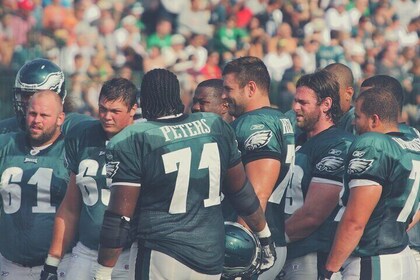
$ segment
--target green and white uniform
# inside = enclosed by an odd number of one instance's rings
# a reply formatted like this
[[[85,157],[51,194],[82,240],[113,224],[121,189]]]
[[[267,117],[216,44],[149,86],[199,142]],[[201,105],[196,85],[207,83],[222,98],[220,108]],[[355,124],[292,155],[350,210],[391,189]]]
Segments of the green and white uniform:
[[[284,217],[284,193],[291,179],[291,166],[293,166],[295,153],[294,136],[294,132],[293,127],[290,121],[283,113],[276,109],[266,107],[255,110],[245,113],[235,120],[232,124],[235,130],[239,148],[242,153],[242,160],[245,165],[256,160],[269,158],[280,161],[281,165],[281,170],[274,189],[267,203],[265,214],[273,239],[276,245],[277,258],[274,266],[262,274],[257,277],[261,280],[274,279],[279,274],[284,264],[287,253],[285,238]]]
[[[354,137],[353,135],[333,126],[310,138],[302,145],[298,144],[296,151],[295,165],[293,171],[293,177],[291,186],[287,189],[286,196],[285,213],[291,215],[298,209],[302,207],[311,182],[321,182],[342,186],[342,180],[344,172],[344,160]],[[323,224],[315,231],[310,235],[304,239],[288,244],[288,260],[304,256],[310,253],[317,252],[329,252],[335,232],[335,224],[333,220],[339,208],[338,205],[336,208]]]
[[[64,164],[64,141],[62,135],[50,146],[40,151],[32,148],[29,143],[24,132],[18,132],[0,136],[0,173],[1,177],[0,192],[2,199],[2,205],[0,219],[0,253],[8,260],[29,267],[42,265],[47,255],[50,245],[55,214],[65,194],[69,177],[69,173]]]
[[[66,136],[65,142],[66,158],[69,170],[76,174],[76,181],[83,198],[83,204],[80,215],[78,236],[81,243],[90,249],[97,250],[99,245],[99,234],[102,224],[104,212],[109,201],[109,189],[106,182],[105,153],[105,149],[107,140],[106,136],[99,121],[93,121],[88,123],[89,125],[70,135]]]
[[[107,137],[99,121],[82,122],[77,128],[66,136],[65,141],[66,158],[69,170],[76,174],[76,183],[79,188],[83,200],[79,219],[78,236],[79,242],[73,250],[73,255],[68,268],[67,277],[70,279],[92,279],[91,273],[96,265],[99,243],[99,236],[103,220],[104,213],[109,201],[110,193],[106,177],[105,148],[108,141]],[[113,279],[128,279],[128,262],[129,253],[127,249],[120,256],[118,262],[114,268],[112,274]]]
[[[370,132],[362,135],[355,140],[349,151],[349,156],[346,160],[346,172],[344,178],[344,191],[342,197],[343,209],[348,201],[350,189],[356,187],[366,187],[372,185],[382,185],[382,194],[367,223],[359,243],[343,267],[343,275],[360,275],[361,279],[392,279],[418,279],[417,268],[414,255],[408,248],[409,241],[406,229],[416,211],[418,210],[420,181],[420,138],[410,133],[403,133],[399,132],[384,134]]]
[[[351,106],[350,110],[343,114],[338,122],[337,121],[336,127],[341,128],[346,131],[350,133],[355,134],[355,129],[353,124],[354,116],[355,118],[354,112],[355,108]]]
[[[238,146],[242,154],[242,160],[245,165],[253,161],[266,158],[274,159],[281,162],[281,171],[274,190],[267,204],[266,213],[267,220],[274,240],[277,246],[286,246],[284,235],[284,216],[280,213],[284,213],[284,192],[291,179],[291,173],[290,168],[293,163],[295,154],[294,134],[292,125],[289,120],[283,113],[278,110],[268,107],[251,111],[242,115],[231,124],[235,130]]]
[[[371,216],[366,226],[360,241],[353,254],[358,257],[397,253],[403,250],[408,244],[407,227],[418,207],[419,200],[420,170],[420,138],[411,134],[399,133],[380,134],[371,132],[361,135],[350,148],[349,156],[346,162],[346,172],[344,178],[344,192],[342,196],[343,206],[347,204],[350,188],[365,185],[363,179],[382,185],[382,195]]]
[[[224,259],[224,222],[221,209],[221,186],[227,170],[240,162],[240,153],[237,148],[233,129],[216,114],[208,113],[193,113],[195,114],[133,124],[112,138],[107,147],[107,177],[112,178],[112,185],[126,185],[141,188],[140,195],[135,214],[135,220],[138,225],[137,232],[139,247],[139,254],[149,251],[162,253],[173,258],[197,272],[220,277]],[[146,268],[142,266],[142,271],[136,269],[136,273],[145,273],[144,269],[153,267],[152,263]],[[161,268],[166,264],[159,264]]]

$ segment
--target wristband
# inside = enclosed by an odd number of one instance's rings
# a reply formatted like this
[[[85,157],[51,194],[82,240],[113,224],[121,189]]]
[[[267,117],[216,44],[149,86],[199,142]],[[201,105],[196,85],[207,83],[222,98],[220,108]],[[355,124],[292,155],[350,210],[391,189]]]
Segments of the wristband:
[[[105,279],[110,279],[112,273],[113,267],[107,267],[102,265],[98,263],[97,262],[97,267],[95,277],[94,279],[100,280]]]
[[[259,232],[257,232],[255,233],[257,237],[261,239],[262,238],[266,238],[271,237],[271,232],[269,228],[267,222],[263,230]]]
[[[45,264],[46,264],[50,266],[58,267],[59,264],[61,260],[60,258],[57,258],[49,254],[48,253],[47,259],[46,257]]]

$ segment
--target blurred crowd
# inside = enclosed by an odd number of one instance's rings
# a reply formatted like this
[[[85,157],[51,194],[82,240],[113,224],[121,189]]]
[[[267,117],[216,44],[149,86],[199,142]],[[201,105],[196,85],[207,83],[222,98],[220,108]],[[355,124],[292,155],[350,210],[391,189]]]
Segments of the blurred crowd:
[[[117,76],[128,78],[139,87],[144,73],[155,68],[166,68],[176,73],[181,83],[182,100],[188,105],[196,85],[206,79],[221,78],[221,70],[231,59],[246,55],[260,57],[268,67],[272,82],[270,102],[284,112],[290,109],[295,91],[295,83],[300,76],[335,62],[344,63],[352,69],[356,83],[356,90],[363,80],[375,74],[386,74],[397,78],[405,89],[404,121],[419,128],[420,124],[420,46],[419,42],[420,24],[420,1],[414,0],[181,0],[0,0],[0,71],[7,69],[17,70],[26,62],[38,57],[48,58],[58,64],[65,71],[68,94],[76,111],[96,116],[98,95],[103,82]]]

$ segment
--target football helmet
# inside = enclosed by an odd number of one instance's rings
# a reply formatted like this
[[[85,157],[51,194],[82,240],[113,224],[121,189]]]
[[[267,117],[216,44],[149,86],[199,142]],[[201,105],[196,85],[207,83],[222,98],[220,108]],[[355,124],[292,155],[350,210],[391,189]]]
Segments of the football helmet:
[[[238,223],[232,222],[225,222],[225,257],[222,276],[224,279],[229,279],[237,277],[249,277],[259,272],[259,268],[262,260],[262,255],[261,246],[257,237],[250,231]]]
[[[29,97],[35,92],[43,90],[51,90],[58,93],[64,104],[66,94],[64,74],[60,67],[46,59],[35,59],[23,65],[19,70],[16,76],[14,88],[13,101],[14,110],[19,123],[23,128],[25,125],[25,116]]]

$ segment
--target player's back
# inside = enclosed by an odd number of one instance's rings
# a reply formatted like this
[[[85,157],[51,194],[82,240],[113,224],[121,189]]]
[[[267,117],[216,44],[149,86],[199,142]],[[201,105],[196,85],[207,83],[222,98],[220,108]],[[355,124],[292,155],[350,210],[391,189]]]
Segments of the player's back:
[[[391,133],[387,134],[365,133],[355,141],[350,149],[351,154],[344,180],[346,188],[343,197],[343,202],[346,203],[348,196],[348,188],[350,180],[365,179],[374,180],[382,185],[382,194],[380,199],[369,219],[356,252],[357,256],[370,256],[380,254],[396,253],[407,247],[408,241],[406,229],[418,206],[420,177],[420,138],[410,133]]]
[[[214,274],[220,273],[224,256],[224,228],[220,202],[220,195],[223,178],[227,170],[240,162],[240,156],[235,139],[233,129],[218,116],[211,113],[196,113],[175,118],[144,122],[130,126],[114,137],[107,148],[107,174],[114,173],[113,182],[141,182],[141,189],[136,214],[138,225],[138,238],[146,247],[163,252],[175,258],[200,272]],[[115,169],[108,168],[110,162],[114,164]],[[126,162],[132,163],[126,166]]]

